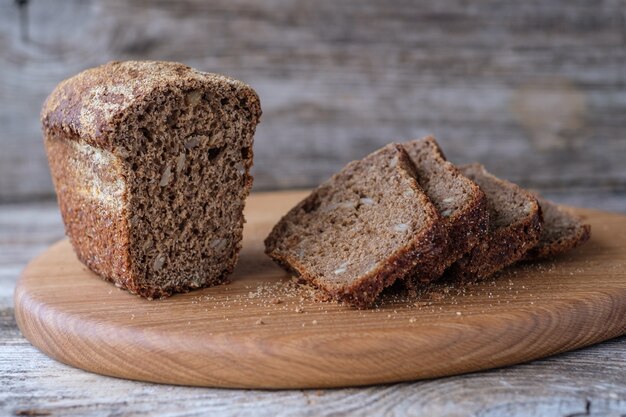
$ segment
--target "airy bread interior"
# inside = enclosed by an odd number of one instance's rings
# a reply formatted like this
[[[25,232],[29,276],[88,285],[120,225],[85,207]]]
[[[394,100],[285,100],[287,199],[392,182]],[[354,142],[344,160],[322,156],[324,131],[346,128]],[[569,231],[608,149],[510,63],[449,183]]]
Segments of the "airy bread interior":
[[[130,252],[137,285],[144,288],[152,287],[153,297],[185,288],[197,288],[222,281],[234,265],[239,250],[243,224],[242,209],[251,184],[248,171],[252,163],[252,138],[254,126],[250,126],[245,107],[234,95],[219,95],[200,89],[187,91],[174,89],[159,92],[146,106],[129,113],[122,134],[128,138],[116,152],[125,155],[127,181],[129,189]]]

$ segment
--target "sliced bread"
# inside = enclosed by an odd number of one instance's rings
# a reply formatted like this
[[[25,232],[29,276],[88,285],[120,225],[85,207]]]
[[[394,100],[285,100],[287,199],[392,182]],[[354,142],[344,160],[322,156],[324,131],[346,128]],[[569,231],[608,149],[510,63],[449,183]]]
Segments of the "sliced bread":
[[[485,194],[490,215],[488,232],[482,241],[455,263],[445,272],[446,278],[459,282],[470,281],[481,278],[485,278],[523,258],[526,253],[539,242],[542,226],[541,210],[537,199],[529,192],[508,181],[500,179],[492,175],[479,163],[460,167],[460,171],[466,176],[479,185]]]
[[[552,257],[567,251],[585,242],[590,238],[591,228],[589,224],[584,224],[581,218],[560,207],[554,203],[538,196],[537,198],[542,211],[544,222],[540,238],[538,244],[527,252],[524,258],[526,260],[537,260]]]
[[[402,145],[416,167],[416,177],[419,184],[442,216],[448,235],[448,245],[443,248],[441,256],[437,259],[422,260],[407,277],[405,281],[407,288],[414,289],[421,283],[429,282],[441,276],[445,269],[472,249],[487,233],[489,214],[485,195],[475,183],[464,175],[451,163],[447,161],[434,137],[428,136],[421,139],[413,140]]]
[[[298,275],[303,280],[322,290],[328,298],[345,302],[361,308],[372,304],[383,289],[412,270],[418,262],[440,256],[440,243],[446,236],[440,214],[416,182],[413,164],[401,145],[391,144],[358,161],[352,162],[316,189],[306,198],[287,213],[275,226],[265,241],[266,253],[282,266]]]

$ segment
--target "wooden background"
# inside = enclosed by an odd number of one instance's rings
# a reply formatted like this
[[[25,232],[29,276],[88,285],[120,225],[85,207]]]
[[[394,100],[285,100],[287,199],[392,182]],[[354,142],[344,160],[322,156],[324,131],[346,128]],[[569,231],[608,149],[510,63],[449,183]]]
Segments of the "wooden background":
[[[591,207],[597,195],[626,195],[626,5],[623,1],[567,0],[524,1],[512,0],[489,1],[323,0],[114,1],[30,0],[20,11],[16,1],[0,0],[0,201],[21,201],[53,195],[37,117],[44,99],[57,82],[86,68],[115,59],[160,59],[181,61],[203,70],[226,73],[249,83],[260,93],[264,114],[256,139],[255,188],[261,189],[313,186],[346,163],[390,141],[407,139],[430,133],[437,134],[449,157],[456,162],[482,161],[495,173],[545,191],[586,196]]]

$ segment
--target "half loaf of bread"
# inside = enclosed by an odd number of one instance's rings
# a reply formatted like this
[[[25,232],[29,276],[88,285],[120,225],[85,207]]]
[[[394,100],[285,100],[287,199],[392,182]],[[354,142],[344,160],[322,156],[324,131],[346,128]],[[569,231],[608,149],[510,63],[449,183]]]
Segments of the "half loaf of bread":
[[[252,182],[249,170],[252,164],[253,135],[261,114],[259,99],[253,90],[241,82],[219,75],[200,72],[178,63],[130,61],[110,63],[81,73],[59,84],[47,100],[42,111],[42,122],[49,163],[67,233],[79,259],[95,272],[118,286],[148,298],[155,298],[223,282],[234,267],[237,260],[242,236],[244,203]]]

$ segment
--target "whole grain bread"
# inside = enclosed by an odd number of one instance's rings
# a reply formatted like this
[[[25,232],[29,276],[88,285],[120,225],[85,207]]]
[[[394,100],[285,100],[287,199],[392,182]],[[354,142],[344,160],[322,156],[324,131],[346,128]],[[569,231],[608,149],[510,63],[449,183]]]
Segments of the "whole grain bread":
[[[569,250],[584,243],[590,238],[591,232],[591,228],[589,224],[585,224],[582,219],[566,209],[560,207],[554,203],[539,196],[536,196],[542,211],[544,222],[540,238],[538,244],[529,250],[524,257],[525,260],[535,260],[553,257]]]
[[[428,136],[421,139],[415,140],[402,144],[416,168],[416,177],[419,184],[442,216],[448,234],[447,245],[441,245],[442,253],[438,258],[420,262],[405,279],[405,285],[410,289],[416,289],[421,284],[429,282],[441,276],[445,269],[468,252],[486,235],[489,221],[489,214],[485,195],[475,183],[460,172],[452,163],[448,162],[434,137]]]
[[[476,246],[455,263],[451,265],[445,273],[446,279],[462,282],[485,278],[523,258],[526,253],[538,243],[541,234],[542,224],[541,209],[535,196],[512,183],[498,178],[492,175],[480,163],[460,167],[460,171],[480,186],[487,198],[487,205],[490,213],[488,233]]]
[[[95,272],[118,286],[149,299],[224,282],[237,261],[242,234],[244,201],[250,190],[253,135],[261,114],[259,99],[250,87],[238,81],[219,75],[200,72],[179,63],[130,61],[111,63],[85,71],[59,84],[46,101],[42,113],[44,136],[50,167],[67,233],[79,259]]]
[[[446,238],[445,228],[437,210],[417,184],[413,165],[403,148],[392,143],[359,161],[352,162],[316,189],[306,198],[289,211],[275,226],[265,241],[266,253],[282,266],[297,275],[304,281],[320,289],[330,298],[361,307],[371,305],[383,289],[391,285],[397,279],[403,277],[421,261],[427,261],[440,257],[439,243]]]

